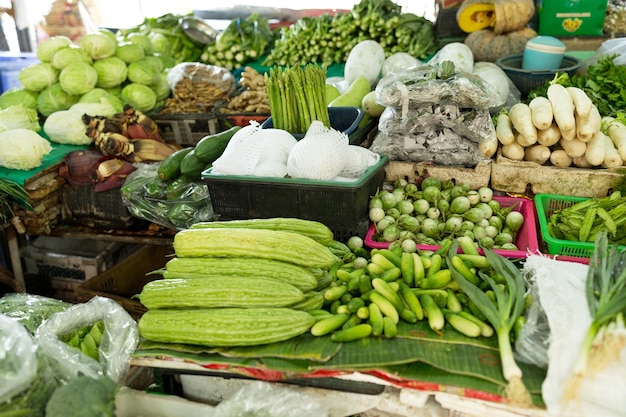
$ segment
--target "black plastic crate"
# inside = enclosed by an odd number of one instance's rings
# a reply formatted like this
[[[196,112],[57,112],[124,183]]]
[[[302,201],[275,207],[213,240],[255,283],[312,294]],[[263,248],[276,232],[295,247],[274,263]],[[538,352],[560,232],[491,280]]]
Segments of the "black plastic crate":
[[[67,184],[62,188],[61,201],[61,217],[63,222],[69,224],[76,224],[91,227],[120,228],[126,228],[132,226],[137,219],[133,217],[124,204],[121,195],[120,188],[115,188],[95,193],[93,185],[73,185]]]
[[[385,176],[385,167],[389,159],[383,155],[377,164],[369,168],[361,178],[353,182],[305,180],[301,179],[221,175],[212,174],[210,169],[204,172],[202,176],[208,188],[214,212],[220,219],[227,220],[280,217],[293,217],[318,221],[328,226],[333,232],[337,240],[344,241],[354,235],[365,237],[369,223],[369,199],[382,187]]]
[[[177,144],[181,146],[194,146],[204,137],[210,134],[214,134],[221,131],[217,118],[211,114],[180,114],[149,114],[150,118],[153,119],[157,126],[161,137],[167,142]]]

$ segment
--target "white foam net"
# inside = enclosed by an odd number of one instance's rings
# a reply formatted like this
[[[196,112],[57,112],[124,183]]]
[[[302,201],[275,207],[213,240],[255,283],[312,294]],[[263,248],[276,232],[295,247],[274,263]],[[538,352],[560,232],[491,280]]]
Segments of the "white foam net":
[[[226,175],[252,175],[258,163],[261,152],[263,148],[263,142],[259,140],[259,132],[263,130],[256,122],[242,128],[234,134],[221,156],[214,161],[213,165],[213,172]]]
[[[376,164],[380,161],[380,154],[373,152],[366,148],[354,145],[349,145],[346,151],[343,169],[339,174],[340,177],[347,178],[358,179],[366,172],[368,168]]]

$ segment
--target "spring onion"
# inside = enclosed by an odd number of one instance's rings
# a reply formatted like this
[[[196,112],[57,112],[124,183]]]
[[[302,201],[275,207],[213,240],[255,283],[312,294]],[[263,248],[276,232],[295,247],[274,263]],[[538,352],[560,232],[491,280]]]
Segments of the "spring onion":
[[[590,260],[586,280],[586,295],[588,307],[592,320],[586,335],[571,378],[566,386],[564,393],[564,399],[571,399],[575,397],[585,376],[592,376],[606,368],[611,361],[618,360],[621,351],[626,345],[626,328],[624,324],[624,315],[626,311],[626,251],[618,251],[617,245],[609,245],[609,240],[606,230],[598,235],[595,241],[595,248]]]
[[[452,259],[457,253],[458,242],[455,242],[450,248],[447,256],[448,264],[454,279],[469,299],[491,324],[497,337],[503,375],[507,382],[505,396],[512,404],[527,407],[532,405],[531,397],[522,380],[522,371],[519,367],[514,357],[510,336],[512,328],[524,310],[526,287],[520,270],[509,260],[495,253],[488,248],[484,248],[485,255],[495,272],[501,274],[505,279],[505,286],[499,285],[490,275],[478,270],[479,277],[488,284],[495,297],[495,303],[475,284],[466,279],[453,264]]]

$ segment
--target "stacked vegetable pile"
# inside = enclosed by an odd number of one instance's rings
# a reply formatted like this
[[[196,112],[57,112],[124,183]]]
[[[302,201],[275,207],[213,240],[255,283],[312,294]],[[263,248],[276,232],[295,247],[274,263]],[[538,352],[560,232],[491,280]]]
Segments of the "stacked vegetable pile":
[[[332,232],[321,223],[299,219],[273,218],[200,223],[177,233],[174,240],[175,255],[160,272],[164,278],[146,284],[138,297],[148,309],[138,323],[143,338],[162,349],[173,343],[225,348],[224,352],[240,346],[270,345],[296,338],[324,338],[336,343],[403,338],[413,329],[426,329],[446,338],[454,334],[475,340],[497,336],[505,379],[510,383],[509,400],[528,406],[530,400],[521,380],[522,372],[513,361],[510,339],[511,332],[525,309],[525,288],[520,271],[509,261],[487,250],[484,256],[479,254],[474,245],[463,242],[464,253],[457,253],[458,243],[451,243],[439,251],[405,252],[399,247],[367,251],[358,237],[353,237],[345,244],[333,240]],[[242,244],[254,244],[255,251],[241,250]]]
[[[316,17],[303,17],[288,28],[284,28],[263,63],[268,66],[303,65],[309,63],[328,65],[345,62],[350,50],[357,42],[368,39],[376,41],[384,48],[387,54],[398,52],[406,52],[420,59],[426,59],[437,49],[437,43],[433,23],[423,17],[401,12],[401,7],[392,1],[361,0],[349,13],[326,14]]]
[[[501,112],[496,119],[496,133],[501,146],[502,155],[508,159],[533,161],[541,165],[549,163],[554,166],[565,167],[574,166],[584,168],[594,167],[615,168],[623,166],[626,155],[626,144],[625,140],[626,126],[619,120],[612,118],[603,118],[598,108],[583,89],[572,86],[567,87],[558,83],[551,83],[548,88],[545,95],[535,95],[528,104],[520,102]]]
[[[515,243],[525,220],[524,216],[515,205],[505,206],[493,197],[493,190],[488,187],[482,187],[478,190],[471,190],[467,183],[455,184],[451,181],[442,181],[430,175],[418,184],[399,180],[394,182],[392,190],[384,189],[371,197],[369,205],[369,218],[373,222],[374,232],[371,237],[374,242],[383,242],[399,244],[406,250],[415,250],[416,245],[445,246],[452,239],[460,237],[468,238],[475,246],[506,250],[519,250]]]

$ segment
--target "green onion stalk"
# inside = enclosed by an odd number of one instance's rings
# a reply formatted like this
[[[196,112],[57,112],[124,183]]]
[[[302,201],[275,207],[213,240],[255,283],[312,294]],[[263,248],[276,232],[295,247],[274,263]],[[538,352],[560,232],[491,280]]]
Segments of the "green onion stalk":
[[[619,251],[618,245],[610,245],[606,231],[597,235],[594,251],[590,259],[585,288],[588,307],[592,320],[587,332],[571,377],[566,385],[563,398],[566,402],[576,398],[583,380],[587,377],[591,377],[605,369],[611,362],[619,360],[620,353],[626,345],[626,328],[624,322],[624,315],[626,311],[626,251]]]
[[[491,324],[496,334],[499,350],[503,375],[507,383],[503,396],[513,405],[524,407],[533,407],[532,399],[522,379],[522,371],[514,358],[511,340],[511,332],[518,319],[522,315],[525,305],[526,286],[520,270],[515,266],[513,262],[487,248],[483,248],[486,257],[495,272],[504,278],[504,285],[498,283],[489,275],[481,271],[477,272],[481,279],[488,284],[495,297],[495,302],[477,285],[466,278],[453,264],[452,259],[457,253],[459,244],[457,240],[451,245],[447,255],[447,263],[455,281],[471,301]]]

